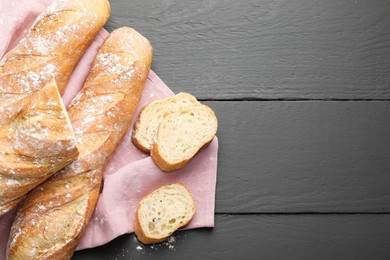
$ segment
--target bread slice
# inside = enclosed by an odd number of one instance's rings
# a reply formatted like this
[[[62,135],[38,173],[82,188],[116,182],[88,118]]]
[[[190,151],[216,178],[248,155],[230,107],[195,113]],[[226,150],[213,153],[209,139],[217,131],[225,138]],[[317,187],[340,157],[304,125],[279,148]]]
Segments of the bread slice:
[[[152,144],[157,132],[158,127],[161,121],[169,114],[178,109],[182,107],[188,107],[200,104],[195,97],[187,93],[183,93],[183,92],[171,97],[160,99],[155,100],[146,105],[142,110],[138,118],[138,119],[134,125],[134,129],[132,135],[132,141],[134,145],[144,152],[149,153]]]
[[[189,108],[182,108],[164,118],[159,126],[155,142],[152,146],[151,153],[152,159],[159,168],[164,171],[171,171],[181,168],[191,160],[199,151],[203,147],[210,143],[216,134],[218,125],[217,119],[212,109],[205,105],[200,105]]]
[[[168,238],[171,234],[179,228],[188,224],[191,220],[195,212],[195,207],[193,199],[190,192],[183,184],[177,183],[170,185],[166,185],[161,187],[145,197],[140,201],[136,214],[136,222],[134,231],[139,241],[145,244],[151,244],[161,242]]]

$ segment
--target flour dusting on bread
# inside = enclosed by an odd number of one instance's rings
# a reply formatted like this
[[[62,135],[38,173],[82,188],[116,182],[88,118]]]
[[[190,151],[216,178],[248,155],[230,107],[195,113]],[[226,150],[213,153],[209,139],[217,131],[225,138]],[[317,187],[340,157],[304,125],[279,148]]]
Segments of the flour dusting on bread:
[[[124,27],[114,31],[111,35],[106,38],[95,59],[88,77],[82,89],[68,107],[68,113],[74,130],[76,143],[79,150],[79,155],[71,164],[64,168],[47,181],[29,193],[19,211],[11,231],[9,253],[14,259],[23,258],[27,255],[35,259],[70,259],[80,240],[85,229],[89,222],[98,199],[105,166],[130,125],[137,106],[141,98],[143,87],[149,73],[152,59],[152,49],[150,43],[141,35],[133,29]],[[127,48],[125,43],[130,44],[131,48]],[[104,219],[100,219],[100,223],[104,223]]]

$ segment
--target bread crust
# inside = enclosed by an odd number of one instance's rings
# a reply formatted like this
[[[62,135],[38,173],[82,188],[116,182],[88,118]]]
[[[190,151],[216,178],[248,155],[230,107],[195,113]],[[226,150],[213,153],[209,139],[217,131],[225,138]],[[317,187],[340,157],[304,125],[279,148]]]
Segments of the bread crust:
[[[18,114],[6,123],[0,125],[0,169],[0,215],[5,213],[17,205],[23,198],[25,194],[44,181],[56,172],[70,163],[77,157],[78,153],[74,133],[54,80],[53,78],[47,85],[32,95],[19,110]]]
[[[114,31],[107,37],[94,61],[91,71],[83,88],[69,106],[68,111],[75,133],[80,154],[76,160],[30,193],[17,214],[16,221],[12,227],[9,243],[8,259],[22,259],[28,257],[35,259],[70,259],[73,254],[90,219],[97,202],[105,166],[130,125],[133,116],[141,96],[150,69],[152,58],[152,47],[146,39],[133,29],[124,27]]]
[[[138,117],[135,123],[134,122],[133,130],[131,138],[133,144],[141,151],[145,153],[150,153],[150,149],[149,148],[144,146],[141,142],[139,142],[135,135],[139,130],[139,126],[141,122],[140,121],[140,116],[138,116]],[[150,103],[154,102],[152,101],[151,101],[142,108],[139,114],[139,115],[143,115],[142,114]]]
[[[107,0],[58,0],[48,7],[35,21],[32,26],[17,46],[5,55],[0,62],[0,124],[12,117],[17,113],[18,109],[30,95],[34,93],[46,85],[51,78],[55,78],[60,93],[63,94],[72,72],[81,57],[85,51],[109,17],[110,7]]]
[[[152,238],[151,238],[147,236],[141,226],[138,218],[139,214],[138,215],[138,210],[137,208],[136,217],[136,222],[134,228],[134,232],[136,235],[138,240],[144,244],[153,244],[157,243],[162,242],[168,238],[166,237],[160,239]]]
[[[143,200],[152,196],[153,192],[140,199],[142,200],[141,201],[138,206],[137,208],[135,221],[134,232],[136,235],[138,240],[144,244],[151,244],[163,242],[165,240],[174,232],[177,230],[172,230],[168,236],[159,238],[148,236],[143,229],[141,224],[140,223],[140,216],[139,212],[141,205],[141,203]],[[176,185],[179,185],[186,189],[191,196],[193,208],[192,206],[192,216],[181,225],[178,228],[184,227],[190,223],[195,213],[195,208],[193,199],[191,193],[186,186],[181,183],[177,182]],[[162,189],[165,187],[170,185],[165,185],[161,187],[158,189]]]
[[[183,160],[179,162],[175,163],[170,163],[166,161],[160,153],[159,150],[157,142],[153,144],[151,152],[151,157],[154,163],[163,171],[167,172],[177,170],[182,168],[188,163],[198,154],[209,146],[213,139],[212,139],[208,142],[204,143],[194,156],[186,160]]]
[[[175,163],[171,163],[165,160],[159,151],[159,145],[157,142],[152,145],[151,153],[151,157],[154,163],[163,171],[173,171],[181,168],[185,165],[191,160],[189,159],[180,161],[180,162]]]
[[[58,91],[62,94],[73,70],[81,56],[108,18],[110,8],[107,0],[59,0],[47,8],[36,20],[28,32],[16,47],[5,55],[0,62],[0,193],[0,216],[19,203],[23,195],[72,161],[78,154],[72,129]],[[64,126],[68,126],[68,130],[60,129]],[[61,145],[64,149],[59,151]]]

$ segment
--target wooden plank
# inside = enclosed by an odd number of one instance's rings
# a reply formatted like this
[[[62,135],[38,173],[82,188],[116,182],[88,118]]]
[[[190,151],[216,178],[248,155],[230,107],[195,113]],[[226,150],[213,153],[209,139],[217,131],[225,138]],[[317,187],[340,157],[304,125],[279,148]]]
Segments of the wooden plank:
[[[225,102],[205,102],[215,110],[219,121],[218,137],[220,142],[216,208],[218,213],[305,212],[390,212],[390,102],[312,102],[308,101],[296,102],[289,101],[245,102]]]
[[[160,244],[162,245],[147,246],[140,244],[133,235],[125,235],[104,246],[91,250],[76,252],[73,259],[92,259],[96,260],[103,259],[208,259],[315,259],[336,259],[350,260],[369,259],[390,259],[390,215],[249,215],[239,216],[217,215],[216,228],[185,231],[181,231],[175,234],[175,242]]]
[[[184,0],[180,1],[142,0],[111,0],[112,14],[106,27],[109,31],[125,25],[134,27],[150,39],[154,47],[154,59],[153,68],[158,74],[175,92],[188,91],[203,99],[222,99],[255,98],[273,99],[288,98],[321,99],[325,98],[350,99],[390,99],[390,8],[388,0],[331,1],[325,0],[260,0],[246,1],[226,0],[202,1]]]

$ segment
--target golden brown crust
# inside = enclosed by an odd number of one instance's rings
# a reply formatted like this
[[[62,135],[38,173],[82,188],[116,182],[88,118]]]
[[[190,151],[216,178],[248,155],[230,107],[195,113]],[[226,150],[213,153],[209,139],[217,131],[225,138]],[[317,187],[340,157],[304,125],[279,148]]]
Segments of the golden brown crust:
[[[134,232],[136,235],[138,240],[144,244],[152,244],[161,242],[165,240],[166,240],[167,237],[166,237],[159,239],[148,237],[143,230],[140,224],[138,211],[139,205],[136,212],[136,220],[134,228]]]
[[[145,147],[139,142],[134,138],[132,136],[132,140],[131,138],[133,144],[142,152],[145,153],[150,153],[150,150],[149,149]]]
[[[74,130],[80,154],[76,160],[29,194],[18,213],[10,234],[8,259],[70,259],[91,217],[97,201],[101,184],[104,167],[129,127],[135,110],[142,95],[142,91],[150,69],[152,57],[152,49],[150,43],[133,29],[125,27],[115,31],[106,39],[94,61],[91,71],[83,88],[69,106],[68,111]]]
[[[150,149],[149,148],[144,146],[141,142],[138,142],[138,140],[135,136],[135,133],[138,132],[138,128],[140,123],[140,115],[134,124],[131,139],[133,144],[141,151],[145,153],[150,153]],[[143,114],[142,113],[145,109],[152,101],[151,101],[142,108],[139,114],[139,115]]]
[[[163,171],[173,171],[181,168],[189,162],[189,160],[185,160],[175,163],[171,163],[166,161],[163,157],[159,151],[159,147],[158,143],[154,143],[152,146],[151,153],[151,157],[154,163]]]
[[[213,139],[212,140],[204,144],[193,157],[187,160],[184,160],[177,163],[170,163],[165,160],[158,151],[158,145],[157,143],[153,143],[151,153],[151,157],[154,163],[163,171],[173,171],[179,169],[183,167],[196,156],[196,155],[209,146]]]
[[[108,19],[110,8],[107,0],[58,0],[48,7],[36,20],[31,28],[17,46],[3,57],[0,63],[0,124],[14,115],[25,98],[42,88],[51,78],[55,78],[58,88],[61,94],[63,93],[73,70],[79,60],[96,35]]]
[[[21,200],[23,195],[72,161],[79,154],[74,146],[75,142],[73,133],[57,89],[62,93],[74,68],[81,56],[108,18],[109,14],[109,5],[107,0],[59,0],[46,9],[36,20],[21,42],[0,61],[0,199],[0,215],[12,208]],[[65,125],[69,129],[62,129]]]
[[[56,172],[68,164],[77,157],[78,151],[74,135],[72,128],[55,83],[53,79],[44,87],[31,96],[28,101],[19,109],[19,113],[6,123],[0,125],[0,215],[4,214],[18,204],[25,194],[48,178]]]

